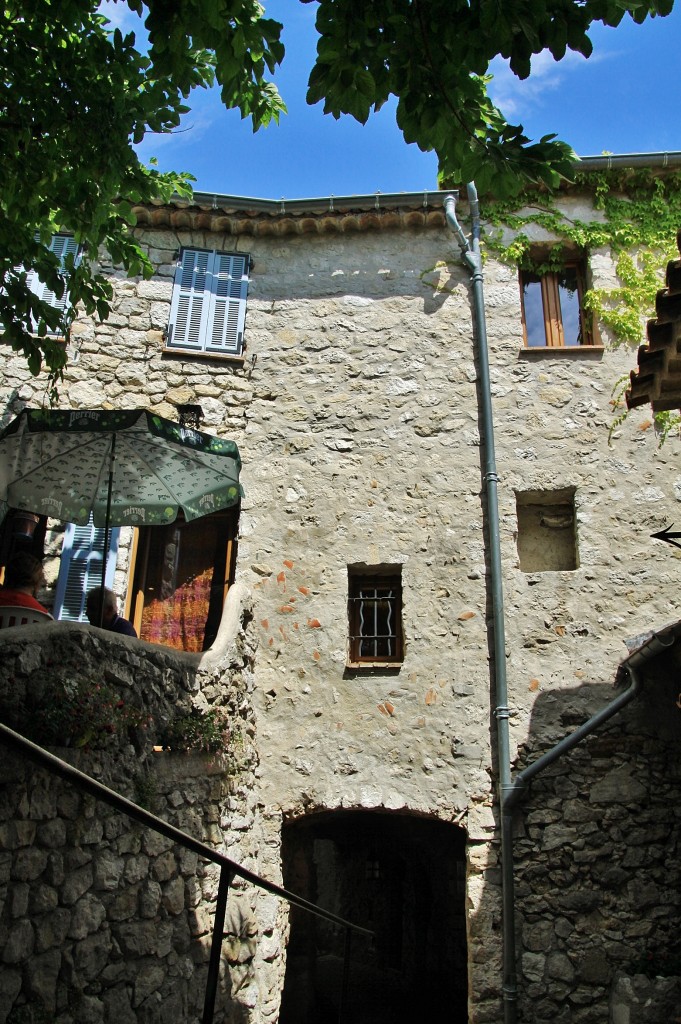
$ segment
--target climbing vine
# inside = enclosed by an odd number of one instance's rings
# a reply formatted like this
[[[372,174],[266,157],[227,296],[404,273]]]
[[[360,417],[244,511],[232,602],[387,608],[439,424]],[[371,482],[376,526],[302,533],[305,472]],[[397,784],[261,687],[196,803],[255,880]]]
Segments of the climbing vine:
[[[501,203],[489,198],[485,203],[485,217],[489,225],[485,240],[486,248],[504,262],[542,274],[562,269],[567,245],[571,251],[589,252],[607,247],[614,261],[618,282],[613,288],[588,288],[582,303],[611,333],[615,344],[641,344],[644,321],[655,316],[655,296],[662,285],[667,262],[679,255],[676,240],[681,223],[681,172],[656,173],[648,169],[626,170],[590,172],[577,175],[575,186],[590,191],[598,216],[590,222],[572,218],[558,208],[553,194],[527,191],[512,203]],[[537,249],[526,231],[530,225],[539,226],[561,240],[554,245]],[[681,421],[676,412],[655,415],[656,426],[662,441]],[[620,379],[613,390],[613,406],[622,409],[625,384]],[[618,413],[610,433],[626,419],[626,412]],[[509,230],[514,237],[507,242]]]

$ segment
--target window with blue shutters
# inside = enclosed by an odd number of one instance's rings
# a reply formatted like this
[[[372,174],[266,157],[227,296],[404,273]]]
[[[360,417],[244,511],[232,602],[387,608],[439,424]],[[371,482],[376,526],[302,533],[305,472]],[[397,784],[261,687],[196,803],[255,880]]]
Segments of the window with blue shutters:
[[[39,298],[54,308],[63,311],[68,304],[68,291],[66,287],[60,299],[47,285],[41,281],[35,271],[30,270],[26,279],[29,290]],[[78,242],[71,236],[58,234],[52,237],[49,248],[58,258],[60,262],[60,268],[63,272],[67,257],[71,254],[76,260],[79,252]],[[33,329],[37,331],[37,324],[33,323]],[[48,328],[48,333],[52,333]]]
[[[92,518],[86,526],[67,524],[64,538],[53,612],[56,619],[87,622],[85,607],[87,593],[93,588],[101,585],[101,576],[105,529],[93,527]],[[120,528],[112,528],[109,532],[109,548],[106,570],[105,585],[111,588],[113,583]]]
[[[183,248],[180,253],[174,283],[167,340],[167,349],[230,355],[240,355],[243,349],[243,338],[249,277],[250,261],[248,254],[189,248]]]

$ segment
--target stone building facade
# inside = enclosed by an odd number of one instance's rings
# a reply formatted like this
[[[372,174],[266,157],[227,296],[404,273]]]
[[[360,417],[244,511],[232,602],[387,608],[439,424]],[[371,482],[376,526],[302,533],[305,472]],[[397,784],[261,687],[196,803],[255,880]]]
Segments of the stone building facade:
[[[234,579],[252,594],[255,635],[252,700],[258,763],[251,781],[271,870],[290,888],[377,932],[373,945],[355,949],[355,999],[377,1019],[398,1020],[449,1001],[455,1021],[501,1021],[502,949],[490,591],[480,448],[479,385],[470,281],[437,194],[287,205],[214,197],[138,210],[138,233],[156,268],[152,280],[126,280],[113,267],[114,313],[104,325],[81,317],[74,323],[60,406],[75,409],[145,407],[173,419],[182,404],[200,404],[204,428],[239,443],[244,491],[234,546]],[[649,535],[677,518],[681,487],[675,439],[660,449],[649,415],[636,413],[608,446],[612,387],[633,359],[601,331],[584,344],[525,344],[518,270],[490,257],[484,265],[484,287],[499,486],[512,759],[515,768],[529,762],[611,699],[617,665],[627,654],[626,639],[678,618],[675,558]],[[620,977],[636,974],[645,959],[674,953],[679,896],[678,711],[672,686],[652,680],[638,700],[536,782],[518,814],[516,890],[520,1020],[603,1024]],[[243,343],[232,355],[183,350],[168,333],[178,255],[188,249],[248,256],[249,272]],[[337,937],[295,916],[276,921],[281,946],[289,942],[281,1021],[313,1022],[333,1013],[340,951]],[[2,422],[45,399],[44,384],[7,353],[2,386]],[[128,614],[134,614],[133,534],[121,536],[115,585]],[[277,1020],[284,955],[280,964],[241,1020]],[[588,253],[587,278],[598,287],[617,282],[606,250]],[[572,217],[597,218],[589,194],[569,190],[559,201]],[[48,524],[51,583],[56,580],[62,528]],[[369,613],[393,643],[374,642]]]

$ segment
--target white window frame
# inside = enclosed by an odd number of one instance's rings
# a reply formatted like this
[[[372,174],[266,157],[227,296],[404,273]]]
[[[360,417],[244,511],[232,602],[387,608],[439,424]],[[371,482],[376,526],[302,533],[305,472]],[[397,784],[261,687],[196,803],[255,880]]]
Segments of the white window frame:
[[[183,247],[180,252],[174,282],[166,347],[170,350],[230,355],[242,355],[243,339],[250,265],[250,256],[246,253]]]

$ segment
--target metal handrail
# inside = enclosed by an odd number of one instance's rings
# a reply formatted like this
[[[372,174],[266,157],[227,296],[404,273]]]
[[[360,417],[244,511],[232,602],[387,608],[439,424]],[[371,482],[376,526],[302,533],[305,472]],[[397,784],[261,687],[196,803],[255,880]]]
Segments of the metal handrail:
[[[345,929],[346,949],[339,1013],[339,1024],[341,1024],[347,995],[350,937],[353,931],[372,937],[374,933],[369,929],[356,925],[265,879],[172,825],[36,744],[0,722],[0,742],[24,755],[41,766],[95,797],[205,859],[219,865],[221,870],[213,932],[202,1024],[212,1024],[218,982],[219,968],[228,890],[235,875],[303,910]]]

